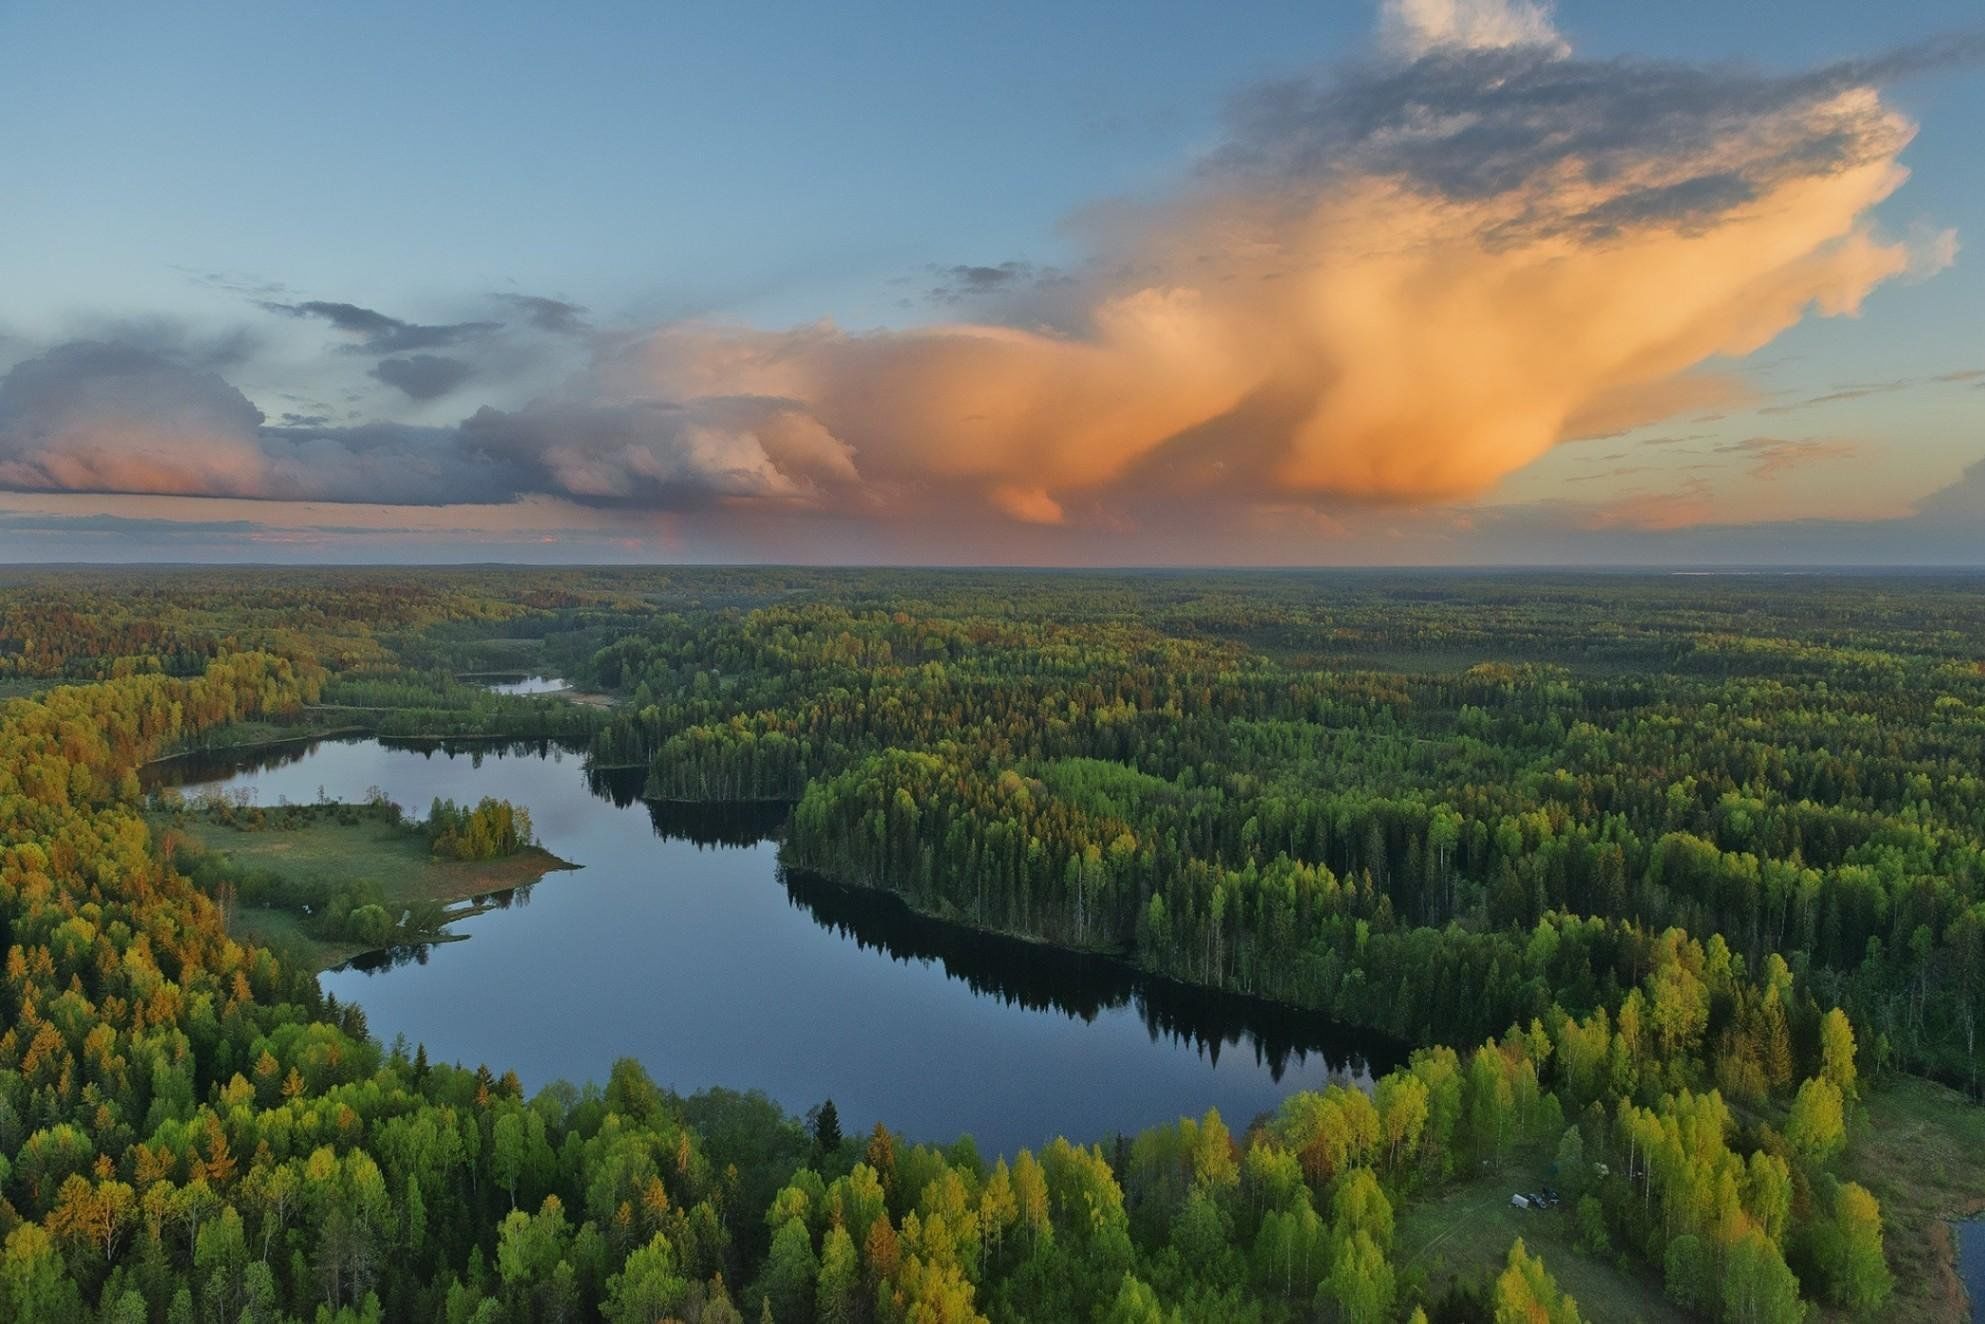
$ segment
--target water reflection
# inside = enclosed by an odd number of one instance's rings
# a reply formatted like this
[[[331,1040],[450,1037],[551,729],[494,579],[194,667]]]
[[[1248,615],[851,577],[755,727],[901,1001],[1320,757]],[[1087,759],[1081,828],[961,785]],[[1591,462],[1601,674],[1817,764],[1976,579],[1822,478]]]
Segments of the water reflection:
[[[1086,1022],[1117,1008],[1133,1007],[1153,1040],[1191,1046],[1217,1065],[1224,1047],[1246,1045],[1275,1082],[1313,1053],[1321,1057],[1333,1074],[1389,1069],[1403,1060],[1397,1043],[1286,1005],[1198,987],[1143,972],[1124,962],[947,923],[915,911],[891,893],[844,885],[808,871],[780,868],[791,903],[828,930],[899,961],[935,962],[976,993],[1031,1010],[1059,1012]]]
[[[468,737],[416,738],[376,737],[310,737],[243,748],[197,749],[157,760],[141,769],[141,786],[147,791],[166,789],[209,789],[221,782],[238,782],[322,756],[323,751],[345,747],[373,747],[416,754],[424,758],[463,759],[471,769],[480,769],[488,759],[534,759],[576,757],[583,753],[580,746],[546,737],[536,739]],[[639,792],[639,780],[627,799],[612,799],[618,807],[635,802]],[[425,806],[403,806],[424,813]],[[293,793],[283,797],[295,802]]]
[[[562,693],[570,690],[570,685],[562,678],[534,674],[512,673],[482,673],[462,678],[481,684],[494,693],[510,695],[536,695]]]
[[[325,743],[315,738],[242,749],[197,750],[157,761],[146,766],[141,772],[141,783],[147,791],[207,786],[222,780],[263,773],[299,763]]]
[[[466,935],[455,934],[441,940],[391,946],[362,953],[339,965],[336,970],[376,974],[410,965],[425,965],[433,948],[465,939]],[[526,883],[515,887],[478,895],[470,899],[460,910],[470,914],[527,907],[537,883]]]
[[[744,847],[775,839],[782,830],[791,806],[783,801],[761,801],[706,803],[642,799],[647,776],[646,767],[587,768],[587,786],[596,795],[622,809],[641,803],[645,808],[659,838],[689,842],[700,847]]]
[[[357,738],[183,757],[147,769],[148,786],[224,791],[260,802],[363,799],[374,788],[418,814],[434,797],[507,799],[528,809],[544,846],[580,869],[480,899],[449,926],[461,940],[372,954],[322,978],[327,993],[362,1003],[375,1034],[404,1033],[442,1059],[515,1068],[531,1088],[553,1079],[603,1080],[614,1057],[632,1052],[673,1089],[761,1088],[794,1113],[831,1096],[855,1130],[880,1119],[916,1138],[947,1141],[966,1131],[1003,1153],[1062,1134],[1094,1140],[1216,1106],[1238,1127],[1289,1093],[1387,1068],[1403,1056],[1397,1045],[1290,1008],[1153,978],[1107,956],[1066,951],[954,926],[918,914],[892,896],[780,868],[774,843],[787,815],[785,805],[683,805],[641,801],[642,769],[585,769],[582,757],[550,742],[464,741],[390,742]]]
[[[1224,1048],[1244,1046],[1278,1083],[1291,1063],[1319,1054],[1333,1073],[1361,1073],[1395,1066],[1403,1059],[1397,1043],[1286,1005],[1200,988],[1142,972],[1123,962],[950,924],[919,913],[890,893],[842,884],[814,873],[781,867],[778,872],[791,904],[827,930],[897,961],[933,962],[977,993],[1035,1011],[1055,1011],[1089,1022],[1107,1010],[1133,1007],[1154,1042],[1162,1039],[1194,1047],[1216,1065]],[[642,799],[645,767],[587,768],[588,789],[618,807],[644,804],[658,837],[706,847],[746,847],[777,838],[790,807],[778,802],[692,803]]]

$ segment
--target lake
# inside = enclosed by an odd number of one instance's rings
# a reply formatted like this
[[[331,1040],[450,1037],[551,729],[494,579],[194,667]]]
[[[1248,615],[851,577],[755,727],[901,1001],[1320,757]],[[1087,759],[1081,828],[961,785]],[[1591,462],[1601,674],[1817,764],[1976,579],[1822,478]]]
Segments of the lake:
[[[562,678],[539,675],[518,675],[482,681],[483,687],[495,693],[510,695],[534,695],[562,693],[570,689],[569,684]]]
[[[889,895],[781,870],[775,840],[783,807],[652,805],[637,798],[642,774],[588,772],[580,756],[543,745],[415,746],[358,738],[273,747],[243,757],[200,755],[152,766],[148,783],[246,791],[258,804],[363,799],[373,787],[419,816],[437,795],[468,803],[492,795],[526,807],[542,845],[582,868],[551,874],[497,908],[454,925],[468,940],[375,956],[321,976],[325,991],[363,1005],[375,1036],[425,1044],[431,1057],[517,1071],[529,1090],[555,1079],[603,1081],[615,1057],[637,1056],[657,1081],[685,1094],[710,1086],[762,1090],[795,1114],[832,1097],[848,1134],[864,1132],[877,1120],[914,1139],[944,1142],[970,1132],[987,1154],[1040,1146],[1055,1135],[1096,1141],[1216,1106],[1236,1131],[1294,1090],[1366,1079],[1401,1060],[1399,1046],[1284,1007],[1147,977],[1116,961],[974,932],[921,917]]]

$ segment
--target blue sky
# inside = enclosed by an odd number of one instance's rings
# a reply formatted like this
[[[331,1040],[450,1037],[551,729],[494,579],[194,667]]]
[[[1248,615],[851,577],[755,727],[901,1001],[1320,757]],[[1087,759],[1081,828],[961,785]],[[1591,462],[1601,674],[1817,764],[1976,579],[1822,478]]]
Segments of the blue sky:
[[[931,295],[955,263],[1071,272],[1097,262],[1096,217],[1189,194],[1232,131],[1225,108],[1253,87],[1373,58],[1374,8],[1360,4],[1199,5],[938,7],[282,4],[97,7],[16,2],[0,10],[0,121],[10,182],[0,230],[0,370],[141,321],[170,326],[175,347],[242,334],[256,350],[216,369],[269,419],[334,411],[340,423],[451,427],[487,403],[512,414],[600,369],[598,346],[547,351],[515,371],[479,360],[464,391],[416,400],[378,389],[316,318],[261,307],[336,301],[426,326],[487,320],[494,291],[552,297],[586,308],[590,326],[626,339],[687,322],[779,332],[827,318],[844,331],[905,330],[959,319],[1030,326],[1048,313],[960,307]],[[1985,368],[1985,280],[1963,247],[1985,223],[1985,84],[1974,61],[1880,82],[1881,100],[1917,126],[1900,158],[1911,178],[1858,217],[1901,246],[1957,245],[1955,260],[1873,282],[1854,317],[1801,317],[1739,361],[1751,409],[1687,426],[1713,448],[1763,440],[1852,448],[1811,493],[1723,494],[1686,526],[1901,517],[1985,456],[1985,393],[1971,380],[1893,387],[1759,417],[1755,411],[1871,385]],[[1790,74],[1978,27],[1976,3],[1617,4],[1562,0],[1549,18],[1580,61],[1621,57]],[[1505,555],[1421,534],[1425,514],[1540,507],[1695,483],[1665,458],[1595,487],[1584,479],[1595,442],[1577,441],[1498,472],[1488,486],[1406,503],[1319,478],[1301,491],[1325,537],[1272,540],[1295,560]],[[838,558],[870,544],[919,560],[932,543],[895,523],[876,545],[844,503],[760,538],[767,516],[589,496],[568,529],[538,509],[566,555]],[[206,514],[307,525],[291,497],[325,495],[307,484],[114,490],[36,479],[13,483],[33,536],[0,525],[0,556],[117,553],[72,517],[178,520],[189,556],[245,555],[191,501],[229,501]],[[1097,481],[1085,472],[1037,489],[994,474],[990,501],[1047,539],[1013,559],[1173,559],[1150,532],[1115,543],[1098,531],[1131,521],[1099,499],[1091,535],[1073,538]],[[413,556],[479,554],[508,545],[496,520],[487,542],[451,542],[446,528],[367,543]],[[507,494],[535,507],[573,499],[570,484]],[[835,433],[866,479],[873,445]],[[172,544],[171,529],[132,529],[127,542]],[[1261,538],[1236,535],[1234,559],[1261,559]],[[1185,559],[1222,559],[1218,541],[1179,548]],[[331,534],[303,555],[350,555]],[[1668,416],[1620,444],[1677,430]],[[1005,560],[997,529],[973,547]]]

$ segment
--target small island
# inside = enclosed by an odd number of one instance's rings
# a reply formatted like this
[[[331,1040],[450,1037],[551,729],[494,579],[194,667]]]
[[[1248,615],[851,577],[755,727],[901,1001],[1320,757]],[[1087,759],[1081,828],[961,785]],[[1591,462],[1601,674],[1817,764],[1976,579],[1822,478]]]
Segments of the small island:
[[[321,971],[370,951],[462,938],[445,930],[450,922],[480,913],[553,871],[577,867],[538,846],[526,810],[491,797],[471,806],[436,799],[425,820],[412,819],[382,794],[360,803],[332,802],[259,806],[223,794],[161,803],[152,816],[154,833],[176,868],[223,907],[235,935],[277,948]]]

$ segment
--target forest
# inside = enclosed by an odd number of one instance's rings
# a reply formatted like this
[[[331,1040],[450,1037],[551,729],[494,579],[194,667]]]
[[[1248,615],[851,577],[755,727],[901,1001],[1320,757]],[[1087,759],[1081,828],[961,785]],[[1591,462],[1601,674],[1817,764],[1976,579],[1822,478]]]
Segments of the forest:
[[[1935,1208],[1884,1132],[1965,1153],[1978,1125],[1985,962],[1985,583],[1969,577],[711,570],[14,571],[1,586],[0,892],[0,1320],[440,1320],[1149,1321],[1962,1318],[1943,1217],[1985,1207],[1985,1157],[1941,1164]],[[389,737],[554,741],[598,771],[636,768],[653,803],[761,804],[782,817],[780,857],[792,872],[890,892],[936,922],[1108,954],[1144,971],[1385,1033],[1411,1047],[1405,1065],[1368,1083],[1294,1092],[1263,1117],[1189,1116],[1134,1136],[1074,1135],[1004,1155],[841,1131],[830,1103],[801,1119],[748,1092],[671,1093],[631,1058],[529,1093],[505,1063],[431,1063],[424,1047],[372,1037],[362,1008],[323,995],[306,960],[229,927],[242,876],[175,844],[138,780],[153,759],[352,729]],[[1466,1265],[1407,1237],[1466,1191],[1542,1165],[1553,1175],[1535,1230]],[[529,805],[439,801],[423,828],[436,858],[485,860],[531,845]],[[610,703],[494,694],[465,677],[509,669],[559,675]],[[338,922],[379,905],[351,890]]]

